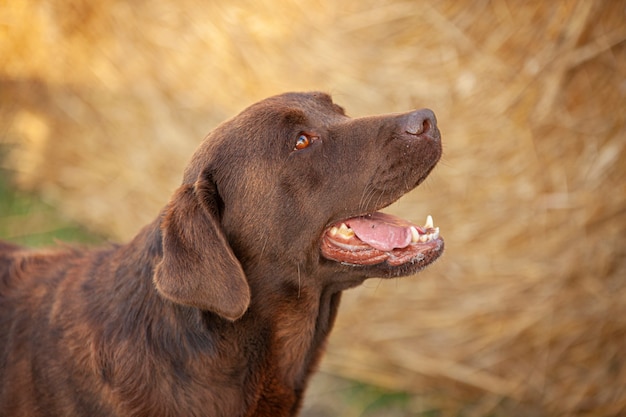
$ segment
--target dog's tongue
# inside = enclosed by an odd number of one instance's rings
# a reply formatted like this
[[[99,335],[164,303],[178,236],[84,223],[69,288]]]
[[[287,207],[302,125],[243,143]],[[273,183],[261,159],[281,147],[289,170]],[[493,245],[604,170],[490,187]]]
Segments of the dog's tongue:
[[[383,213],[377,212],[364,216],[352,218],[345,221],[346,225],[350,227],[359,239],[376,249],[383,251],[390,251],[396,248],[406,248],[411,242],[411,232],[410,228],[413,224],[398,217]]]

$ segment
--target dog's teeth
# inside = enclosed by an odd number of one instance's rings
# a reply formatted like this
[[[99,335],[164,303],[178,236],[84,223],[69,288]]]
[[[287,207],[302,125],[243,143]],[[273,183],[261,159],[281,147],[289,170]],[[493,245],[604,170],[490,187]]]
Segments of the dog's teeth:
[[[350,228],[344,223],[342,223],[336,232],[343,236],[348,238],[354,236],[354,231]]]
[[[419,238],[419,242],[424,243],[428,241],[428,235],[421,235]]]
[[[412,243],[415,243],[419,241],[420,236],[418,231],[417,231],[416,227],[412,226],[410,227],[411,235],[411,239]]]
[[[433,228],[434,226],[433,219],[431,215],[428,215],[426,219],[426,223],[424,224],[424,228],[427,229]]]
[[[433,239],[434,240],[438,239],[439,237],[439,227],[436,227],[434,232],[432,233]]]
[[[334,237],[334,235],[335,237],[338,231],[338,228],[335,226],[334,226],[330,229],[329,234]]]

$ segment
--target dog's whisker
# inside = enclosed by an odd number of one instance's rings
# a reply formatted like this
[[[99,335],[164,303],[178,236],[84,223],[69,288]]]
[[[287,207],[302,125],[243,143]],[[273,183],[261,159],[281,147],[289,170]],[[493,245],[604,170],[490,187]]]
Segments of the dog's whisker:
[[[376,200],[376,204],[374,205],[378,206],[380,205],[383,198],[386,193],[386,185],[380,193],[379,193]]]
[[[366,184],[361,195],[360,200],[358,206],[359,211],[363,210],[365,206],[365,199],[367,195],[369,186],[369,184]]]
[[[382,279],[378,279],[378,282],[374,291],[374,293],[376,293],[381,285],[383,280]]]
[[[372,187],[368,196],[367,202],[367,206],[370,206],[372,200],[376,194],[376,191],[374,187]]]
[[[366,192],[363,197],[361,201],[360,208],[359,206],[360,211],[362,211],[369,207],[372,199],[375,195],[376,191],[374,187],[370,182],[366,187]]]

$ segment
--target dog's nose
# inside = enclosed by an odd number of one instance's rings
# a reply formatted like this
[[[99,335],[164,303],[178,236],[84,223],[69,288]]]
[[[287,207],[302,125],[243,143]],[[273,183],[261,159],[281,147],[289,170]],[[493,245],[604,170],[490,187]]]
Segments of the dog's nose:
[[[416,136],[421,135],[425,135],[435,139],[440,139],[440,134],[437,125],[436,118],[434,112],[429,109],[421,109],[409,113],[405,115],[403,120],[405,132]]]

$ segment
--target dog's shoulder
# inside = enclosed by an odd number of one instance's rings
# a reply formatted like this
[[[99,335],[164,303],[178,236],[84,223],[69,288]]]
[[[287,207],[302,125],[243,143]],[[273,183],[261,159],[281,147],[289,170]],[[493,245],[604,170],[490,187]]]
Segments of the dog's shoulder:
[[[80,263],[80,258],[89,257],[90,249],[81,248],[63,245],[54,248],[36,249],[24,247],[5,241],[0,241],[0,294],[7,294],[10,288],[15,288],[34,285],[39,281],[43,282],[47,281],[49,276],[55,275],[55,271],[57,272],[69,269],[72,264]]]

